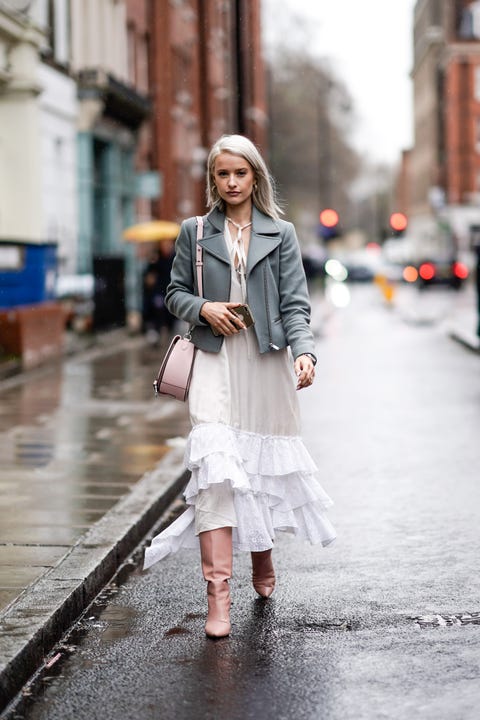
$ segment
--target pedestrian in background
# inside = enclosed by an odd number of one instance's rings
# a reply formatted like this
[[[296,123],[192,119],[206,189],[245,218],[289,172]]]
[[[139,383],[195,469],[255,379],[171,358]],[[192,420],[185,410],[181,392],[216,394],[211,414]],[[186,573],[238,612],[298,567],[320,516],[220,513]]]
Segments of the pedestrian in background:
[[[176,318],[171,314],[166,306],[165,299],[167,287],[169,283],[174,256],[174,240],[164,240],[152,253],[143,272],[143,329],[151,345],[157,344],[162,338],[162,332],[166,332],[168,338],[172,333]]]
[[[203,296],[199,298],[196,283],[196,218],[184,220],[176,244],[176,254],[165,302],[174,315],[193,326],[192,339],[198,348],[188,397],[192,427],[186,450],[186,463],[192,474],[184,495],[190,508],[153,540],[146,552],[145,568],[181,547],[200,546],[202,569],[207,584],[208,614],[205,630],[209,637],[224,637],[230,633],[230,592],[228,582],[232,575],[232,548],[251,552],[253,585],[260,597],[269,598],[275,585],[272,551],[276,531],[287,531],[312,543],[330,544],[336,535],[324,512],[332,503],[315,477],[316,468],[301,439],[297,390],[311,386],[315,377],[315,347],[310,325],[310,306],[299,246],[293,225],[280,219],[272,184],[265,162],[251,141],[240,135],[221,137],[210,150],[207,171],[207,203],[211,210],[204,220],[203,251]],[[237,311],[247,302],[255,323],[249,328]]]

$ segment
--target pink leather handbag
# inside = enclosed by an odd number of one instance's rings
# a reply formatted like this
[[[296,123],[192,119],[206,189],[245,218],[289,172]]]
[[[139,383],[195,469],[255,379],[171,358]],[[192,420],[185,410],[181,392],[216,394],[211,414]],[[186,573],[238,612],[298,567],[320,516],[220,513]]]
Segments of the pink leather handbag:
[[[176,335],[171,342],[153,384],[156,395],[167,395],[185,402],[188,395],[195,357],[196,348],[191,339],[191,329],[184,336]],[[202,248],[198,242],[203,236],[203,217],[197,216],[197,225],[196,264],[198,292],[199,296],[203,296],[203,284],[202,271],[203,261]]]

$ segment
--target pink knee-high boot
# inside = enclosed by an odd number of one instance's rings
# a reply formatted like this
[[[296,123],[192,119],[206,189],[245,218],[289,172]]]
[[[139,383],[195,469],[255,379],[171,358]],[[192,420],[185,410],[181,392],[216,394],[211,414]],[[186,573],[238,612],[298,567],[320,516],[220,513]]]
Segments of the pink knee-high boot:
[[[272,561],[272,549],[264,551],[251,553],[252,561],[252,579],[254,588],[261,597],[266,598],[270,597],[274,590],[275,586],[275,574]]]
[[[232,527],[224,527],[213,530],[202,532],[199,535],[203,576],[207,583],[208,613],[205,629],[207,636],[217,638],[228,636],[231,629],[229,614],[230,608],[230,591],[228,582],[232,574]]]

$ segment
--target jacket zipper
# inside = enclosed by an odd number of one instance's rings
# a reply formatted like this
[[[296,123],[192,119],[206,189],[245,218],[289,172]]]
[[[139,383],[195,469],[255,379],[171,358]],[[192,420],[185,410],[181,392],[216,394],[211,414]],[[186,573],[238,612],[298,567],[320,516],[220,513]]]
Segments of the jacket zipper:
[[[269,348],[272,350],[278,351],[280,348],[272,342],[272,338],[271,323],[269,306],[268,295],[267,277],[266,270],[266,265],[263,266],[264,286],[265,302],[267,318],[267,322],[269,339]]]

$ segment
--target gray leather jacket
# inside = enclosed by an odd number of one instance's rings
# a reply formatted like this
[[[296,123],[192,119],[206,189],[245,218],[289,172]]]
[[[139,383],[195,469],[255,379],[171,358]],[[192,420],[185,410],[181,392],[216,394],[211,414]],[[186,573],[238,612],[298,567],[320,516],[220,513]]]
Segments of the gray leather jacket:
[[[295,358],[302,354],[315,352],[313,336],[310,327],[310,304],[298,241],[292,224],[281,220],[273,220],[254,207],[252,215],[252,230],[247,260],[247,300],[255,320],[254,326],[260,353],[283,348],[289,345]],[[205,301],[229,301],[231,275],[230,261],[224,237],[225,214],[214,208],[204,219],[204,234],[200,243],[203,249],[203,297],[198,296],[195,261],[196,257],[196,219],[192,217],[183,222],[176,243],[176,252],[166,296],[166,305],[173,314],[189,323],[193,327],[192,339],[196,346],[206,351],[219,352],[224,338],[214,336],[209,326],[200,316],[200,309]]]

